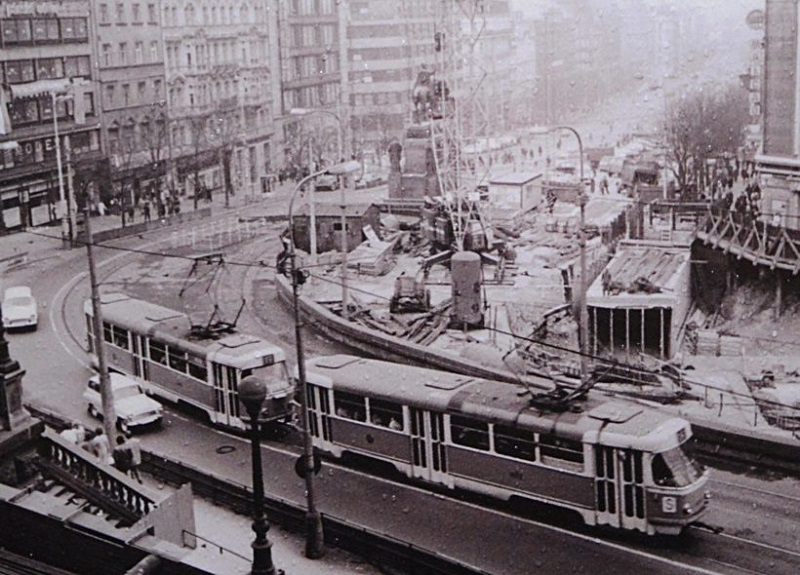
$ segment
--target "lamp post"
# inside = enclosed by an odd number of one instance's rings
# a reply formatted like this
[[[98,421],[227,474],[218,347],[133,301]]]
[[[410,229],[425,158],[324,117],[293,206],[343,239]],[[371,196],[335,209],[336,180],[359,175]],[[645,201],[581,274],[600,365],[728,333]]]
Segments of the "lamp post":
[[[252,528],[255,533],[255,539],[252,544],[253,554],[252,575],[275,575],[276,571],[273,564],[271,551],[272,545],[267,536],[269,525],[264,509],[264,500],[263,477],[260,440],[260,426],[259,419],[263,403],[267,394],[266,383],[259,377],[252,375],[243,378],[239,386],[239,399],[244,406],[250,419],[252,456],[253,502],[253,519]]]
[[[346,310],[347,301],[347,285],[346,276],[347,254],[346,213],[346,194],[345,190],[349,182],[349,178],[345,178],[344,184],[340,186],[341,224],[342,237],[341,241],[342,255],[343,259],[342,266],[342,302],[343,310]],[[337,162],[344,162],[343,151],[343,131],[344,127],[340,116],[333,112],[325,109],[311,108],[292,108],[289,115],[298,116],[304,116],[316,113],[332,116],[337,122]],[[316,264],[317,251],[316,248],[316,239],[315,234],[312,237],[312,249],[311,251],[312,263]],[[309,140],[309,170],[313,162],[313,158],[311,153],[311,145]],[[314,209],[314,203],[310,202],[310,209],[313,221]]]
[[[579,151],[579,173],[580,177],[579,198],[580,215],[579,224],[579,244],[580,252],[579,261],[581,277],[581,284],[579,300],[579,338],[581,383],[582,387],[588,385],[588,359],[587,355],[588,343],[588,324],[586,295],[588,287],[586,273],[586,246],[585,221],[585,206],[587,202],[584,179],[584,162],[582,141],[580,135],[574,128],[567,126],[556,126],[549,131],[566,130],[574,134],[577,140]]]
[[[53,127],[56,152],[56,158],[59,192],[59,203],[61,207],[62,227],[62,247],[66,249],[72,246],[72,213],[69,200],[65,195],[64,178],[61,151],[61,145],[58,127],[57,104],[59,102],[73,97],[70,95],[57,95],[56,91],[51,91],[52,103]]]
[[[300,417],[302,426],[304,474],[306,489],[307,510],[306,515],[306,557],[313,559],[323,556],[324,539],[321,518],[316,508],[313,478],[314,472],[313,443],[311,439],[307,405],[307,385],[305,368],[304,351],[302,343],[302,325],[299,310],[299,287],[306,281],[302,271],[296,268],[296,244],[293,208],[295,199],[306,184],[322,174],[345,174],[361,169],[358,162],[350,161],[315,172],[299,181],[290,199],[288,217],[290,229],[288,246],[293,296],[293,308],[300,397]],[[310,223],[310,234],[317,234],[314,219]]]

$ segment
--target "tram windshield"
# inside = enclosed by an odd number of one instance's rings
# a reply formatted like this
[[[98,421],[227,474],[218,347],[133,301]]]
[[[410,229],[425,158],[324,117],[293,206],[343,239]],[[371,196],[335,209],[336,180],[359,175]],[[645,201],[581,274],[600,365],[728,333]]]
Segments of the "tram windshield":
[[[676,448],[663,452],[655,454],[653,459],[652,466],[653,479],[656,485],[672,487],[681,487],[690,485],[698,480],[702,477],[703,471],[702,466],[688,456],[681,446]]]
[[[286,390],[291,385],[289,381],[288,375],[285,364],[282,361],[268,366],[263,366],[255,368],[243,369],[241,373],[241,379],[250,375],[255,375],[263,379],[266,383],[268,387],[268,393],[270,394]]]

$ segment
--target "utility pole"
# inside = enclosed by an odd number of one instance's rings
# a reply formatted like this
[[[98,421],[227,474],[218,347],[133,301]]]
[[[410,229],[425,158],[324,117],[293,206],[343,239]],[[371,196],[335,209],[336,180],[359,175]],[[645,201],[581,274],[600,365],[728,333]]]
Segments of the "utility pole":
[[[109,442],[109,447],[113,449],[116,444],[116,416],[110,379],[104,351],[104,337],[100,297],[93,252],[93,240],[89,210],[87,201],[85,212],[86,245],[88,256],[93,316],[94,347],[97,359],[100,382],[100,390],[103,413],[103,422],[104,430]]]

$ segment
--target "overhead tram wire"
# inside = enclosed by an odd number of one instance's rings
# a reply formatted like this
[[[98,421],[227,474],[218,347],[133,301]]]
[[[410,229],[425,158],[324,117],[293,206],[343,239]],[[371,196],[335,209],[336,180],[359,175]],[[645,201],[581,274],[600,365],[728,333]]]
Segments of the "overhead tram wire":
[[[535,344],[558,351],[580,356],[581,351],[515,334],[496,328],[488,327],[487,330],[503,335],[510,336],[516,339]],[[192,257],[140,249],[111,246],[94,242],[92,246],[123,252],[160,257],[194,261]],[[624,363],[587,353],[585,357],[592,359],[637,373],[645,375],[665,375],[657,371]],[[752,396],[727,389],[722,389],[706,383],[683,377],[682,381],[690,385],[713,391],[723,392],[729,395],[752,400]],[[228,265],[274,269],[274,262],[239,262],[225,260]],[[352,287],[352,291],[388,301],[390,299],[380,294]],[[762,403],[776,406],[800,412],[800,407],[795,407],[763,399]],[[61,242],[62,238],[47,234],[43,234],[26,230],[25,233]],[[337,285],[341,285],[339,279],[316,275],[319,280]],[[782,344],[800,346],[800,342],[781,341]],[[744,339],[776,341],[768,338],[749,338],[745,336]],[[85,245],[85,241],[75,240],[77,244]]]

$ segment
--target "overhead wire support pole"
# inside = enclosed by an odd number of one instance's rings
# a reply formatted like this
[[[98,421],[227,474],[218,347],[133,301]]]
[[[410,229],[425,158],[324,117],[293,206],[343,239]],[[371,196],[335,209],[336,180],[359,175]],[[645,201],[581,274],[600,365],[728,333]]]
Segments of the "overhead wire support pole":
[[[110,378],[104,350],[104,336],[101,303],[95,263],[93,255],[93,239],[90,216],[87,202],[85,221],[86,231],[86,245],[90,280],[92,315],[92,328],[94,332],[93,346],[97,359],[97,366],[99,374],[100,391],[103,414],[103,428],[109,444],[113,448],[116,444],[116,415]]]
[[[294,220],[294,202],[299,192],[316,177],[326,174],[345,174],[353,172],[361,167],[358,162],[350,161],[312,173],[299,181],[290,199],[288,212],[289,236],[288,252],[293,296],[293,316],[295,327],[295,336],[300,404],[300,415],[303,444],[302,467],[306,490],[306,556],[311,559],[320,558],[324,553],[324,537],[321,517],[316,507],[313,476],[315,467],[313,446],[308,418],[308,390],[305,367],[304,350],[302,342],[302,329],[303,325],[299,309],[299,288],[305,281],[305,274],[296,267],[296,244]],[[311,225],[311,234],[317,233]]]
[[[589,383],[588,362],[588,319],[587,296],[588,284],[586,266],[586,246],[587,242],[585,228],[585,206],[587,202],[584,178],[584,162],[582,140],[577,130],[569,126],[556,126],[549,131],[566,130],[574,134],[577,140],[579,151],[579,205],[580,209],[579,230],[579,248],[580,252],[579,261],[581,280],[579,299],[579,338],[581,385],[585,387]]]

